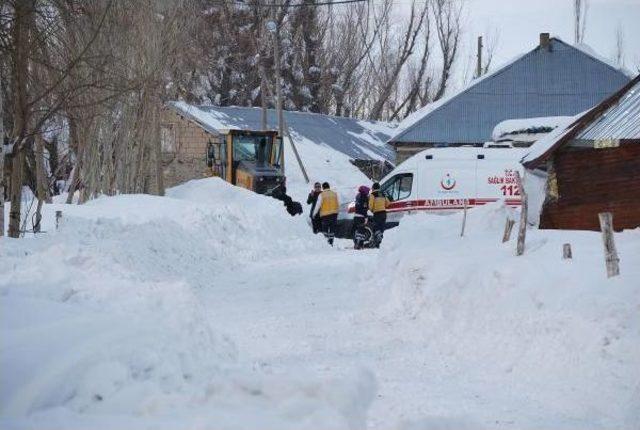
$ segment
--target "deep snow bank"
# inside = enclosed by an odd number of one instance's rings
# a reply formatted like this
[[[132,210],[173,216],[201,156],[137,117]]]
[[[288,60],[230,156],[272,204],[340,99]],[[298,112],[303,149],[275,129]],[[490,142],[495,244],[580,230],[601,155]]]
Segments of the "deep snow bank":
[[[433,387],[459,387],[453,397],[474,420],[489,428],[498,427],[498,421],[511,423],[508,428],[636,428],[640,420],[640,238],[640,229],[615,235],[621,260],[621,277],[606,279],[601,237],[595,232],[528,230],[525,256],[515,257],[516,226],[510,242],[502,245],[501,240],[506,216],[512,216],[509,209],[493,204],[469,211],[465,237],[460,237],[462,214],[452,216],[420,215],[405,217],[400,227],[386,233],[377,266],[387,268],[376,272],[375,294],[380,296],[382,316],[405,341],[418,343],[434,368]],[[570,262],[561,260],[562,245],[571,242],[574,258]],[[447,401],[444,396],[429,400],[434,414],[443,413],[439,406]],[[542,414],[547,421],[536,421]]]
[[[298,374],[280,381],[237,366],[235,345],[207,323],[208,310],[198,296],[199,290],[234,280],[221,277],[270,255],[289,255],[326,247],[322,240],[311,235],[303,217],[289,218],[279,202],[232,186],[216,179],[206,179],[170,189],[167,197],[128,195],[98,199],[81,206],[47,205],[45,209],[45,229],[51,232],[33,239],[3,240],[0,251],[1,339],[0,411],[2,428],[173,428],[361,428],[369,401],[361,393],[373,390],[372,375],[359,373],[344,381],[320,382]],[[53,231],[54,210],[65,211],[60,231]]]

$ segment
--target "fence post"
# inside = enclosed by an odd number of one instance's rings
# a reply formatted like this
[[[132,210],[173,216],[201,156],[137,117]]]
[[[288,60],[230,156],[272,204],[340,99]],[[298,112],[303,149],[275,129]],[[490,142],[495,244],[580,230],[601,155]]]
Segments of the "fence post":
[[[56,230],[58,230],[62,216],[62,211],[60,210],[56,210],[55,213],[55,226]]]
[[[464,235],[466,223],[467,215],[467,202],[465,198],[464,202],[463,217],[461,232],[460,236],[463,237]]]
[[[519,172],[517,171],[515,172],[517,185],[521,196],[521,211],[520,216],[518,237],[517,244],[517,249],[516,256],[524,255],[526,234],[527,220],[528,202],[527,195],[524,188],[522,179]]]
[[[502,240],[502,244],[510,240],[510,236],[514,225],[516,221],[507,217],[506,220],[505,228]]]
[[[572,251],[571,246],[569,243],[565,243],[564,245],[563,243],[563,259],[572,259]]]
[[[615,245],[613,230],[613,217],[610,212],[598,213],[604,248],[607,273],[608,278],[620,275],[619,266],[619,259]]]

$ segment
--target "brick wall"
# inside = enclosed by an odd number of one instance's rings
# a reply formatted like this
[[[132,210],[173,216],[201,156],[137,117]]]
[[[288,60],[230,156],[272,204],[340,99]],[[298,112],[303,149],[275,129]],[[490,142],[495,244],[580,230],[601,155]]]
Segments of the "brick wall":
[[[193,179],[203,178],[209,176],[210,169],[206,166],[206,153],[209,141],[217,142],[219,138],[207,132],[191,121],[182,117],[170,109],[164,109],[163,114],[162,126],[173,137],[174,143],[173,148],[164,147],[162,152],[164,172],[165,187],[171,187]]]
[[[395,149],[396,151],[396,155],[395,159],[396,165],[398,165],[407,159],[420,152],[433,146],[425,144],[426,145],[420,145],[402,146],[398,145]]]

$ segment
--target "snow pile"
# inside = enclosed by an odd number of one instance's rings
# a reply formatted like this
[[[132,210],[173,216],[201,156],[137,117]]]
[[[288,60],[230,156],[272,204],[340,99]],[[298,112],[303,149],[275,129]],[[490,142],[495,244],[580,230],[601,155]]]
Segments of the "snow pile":
[[[489,427],[524,428],[637,428],[640,418],[640,282],[640,229],[615,235],[621,262],[621,277],[606,279],[601,237],[598,232],[528,230],[525,256],[515,257],[516,226],[510,242],[501,244],[505,218],[515,215],[498,203],[469,210],[464,237],[460,237],[462,214],[444,217],[435,215],[416,215],[405,218],[399,228],[387,232],[377,267],[385,267],[370,294],[379,296],[381,317],[405,343],[414,343],[421,354],[420,363],[427,363],[414,374],[439,394],[429,396],[425,408],[435,415],[448,414],[467,415]],[[568,242],[573,246],[573,260],[561,260],[562,244]]]
[[[553,117],[543,117],[519,119],[511,119],[500,122],[494,128],[492,134],[492,140],[496,142],[501,141],[510,140],[524,142],[534,142],[548,133],[559,127],[565,127],[569,124],[573,117],[569,116],[555,116]]]
[[[528,207],[527,214],[527,221],[530,225],[535,226],[539,225],[542,210],[546,197],[548,176],[546,171],[538,170],[525,170],[523,183],[527,196]]]
[[[304,219],[288,217],[278,201],[231,186],[215,178],[191,182],[168,191],[168,197],[133,195],[101,198],[82,206],[46,205],[44,214],[49,234],[21,240],[3,239],[0,255],[0,343],[0,427],[64,429],[113,428],[309,428],[351,429],[362,427],[375,385],[371,374],[355,373],[339,381],[321,381],[300,373],[282,377],[268,376],[238,364],[236,347],[211,324],[210,314],[217,311],[206,307],[199,295],[234,282],[234,275],[270,255],[292,255],[326,248],[321,238],[311,236]],[[61,228],[55,233],[52,222],[55,209],[65,211]]]

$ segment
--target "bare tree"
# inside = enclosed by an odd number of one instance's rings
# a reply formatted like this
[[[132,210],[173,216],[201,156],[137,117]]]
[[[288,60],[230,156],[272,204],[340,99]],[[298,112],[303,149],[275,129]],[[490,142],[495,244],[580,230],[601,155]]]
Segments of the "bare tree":
[[[10,198],[11,204],[9,216],[9,225],[8,236],[15,238],[19,237],[20,231],[21,208],[23,175],[24,153],[22,146],[27,133],[27,125],[30,120],[27,95],[28,65],[28,58],[33,40],[33,35],[29,30],[33,25],[35,18],[35,0],[18,1],[13,5],[15,16],[12,31],[14,49],[12,51],[12,62],[13,68],[12,79],[14,95],[14,104],[13,108],[14,120],[11,139],[12,145],[12,150]]]
[[[431,56],[431,24],[429,19],[426,19],[423,30],[422,51],[418,60],[409,63],[408,72],[405,79],[408,84],[405,96],[394,108],[389,118],[391,120],[403,119],[421,105],[421,100],[426,97],[428,92],[431,87],[433,79],[427,72]]]
[[[10,141],[11,153],[11,169],[9,233],[10,237],[19,237],[20,233],[21,204],[22,188],[26,170],[25,153],[33,153],[34,137],[42,132],[44,125],[60,112],[63,106],[83,92],[92,84],[93,75],[89,81],[71,79],[74,71],[86,60],[89,48],[102,28],[105,14],[111,4],[103,1],[83,2],[86,7],[80,8],[72,1],[51,3],[45,2],[15,0],[8,2],[13,20],[10,34],[6,37],[7,41],[2,47],[4,52],[11,56],[10,75],[12,96],[12,112],[13,118]],[[104,12],[91,30],[85,34],[83,47],[77,55],[72,55],[62,36],[60,17],[67,11],[71,11],[75,15],[81,14],[90,9],[92,5],[98,5],[98,9]],[[65,92],[58,91],[65,86]]]
[[[442,56],[442,65],[440,77],[435,94],[431,100],[439,100],[445,93],[451,74],[453,65],[457,57],[461,32],[461,27],[462,3],[455,0],[435,0],[434,17],[435,25]]]
[[[391,9],[391,2],[385,2],[377,10],[373,10],[374,6],[369,3],[350,8],[343,13],[339,13],[336,19],[332,23],[326,49],[328,63],[326,67],[335,75],[331,90],[335,99],[335,113],[339,116],[350,116],[357,112],[363,96],[362,90],[367,87],[366,82],[370,76],[369,60],[374,45],[380,33],[388,21]]]
[[[410,16],[406,23],[407,27],[400,39],[399,45],[395,45],[390,30],[382,32],[378,35],[378,43],[381,55],[379,62],[371,62],[377,78],[376,93],[369,115],[369,119],[380,119],[384,109],[396,85],[401,72],[408,60],[412,56],[425,22],[428,18],[429,2],[425,2],[421,6],[414,0],[411,5]]]
[[[57,180],[66,180],[69,204],[77,194],[81,203],[102,193],[136,192],[163,193],[163,154],[160,147],[160,127],[163,105],[167,100],[182,99],[194,103],[275,106],[273,42],[282,52],[282,87],[285,108],[376,119],[401,119],[424,104],[443,96],[458,52],[461,0],[413,0],[407,22],[394,23],[394,2],[368,2],[346,5],[319,5],[313,0],[284,0],[275,8],[255,0],[238,3],[209,0],[0,0],[0,59],[5,127],[12,150],[4,170],[11,176],[11,235],[20,234],[21,186],[30,186],[38,197],[36,222],[44,201],[55,191]],[[273,12],[280,35],[275,41],[265,30],[264,22]]]
[[[588,0],[574,0],[574,42],[577,44],[583,43],[586,27],[586,20],[588,9]]]
[[[491,68],[495,54],[500,42],[500,32],[498,28],[494,27],[493,29],[487,31],[487,37],[485,37],[485,42],[484,46],[486,49],[483,55],[484,61],[482,65],[482,70],[484,74],[488,73]]]

